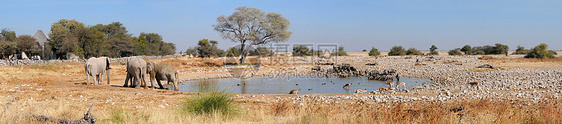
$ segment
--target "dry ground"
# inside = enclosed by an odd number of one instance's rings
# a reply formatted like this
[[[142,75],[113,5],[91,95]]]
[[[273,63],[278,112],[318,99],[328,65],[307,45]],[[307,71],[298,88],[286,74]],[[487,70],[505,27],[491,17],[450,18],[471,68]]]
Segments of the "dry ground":
[[[495,122],[504,123],[562,123],[562,101],[558,99],[545,100],[535,104],[521,106],[521,101],[507,101],[501,102],[490,100],[449,101],[444,103],[434,102],[384,103],[378,103],[366,101],[343,100],[338,103],[325,103],[309,100],[299,103],[293,103],[290,99],[297,95],[278,94],[264,95],[240,94],[233,98],[242,111],[237,115],[229,118],[216,113],[212,116],[190,115],[183,115],[178,113],[177,107],[183,99],[198,93],[190,93],[160,90],[126,88],[120,87],[125,79],[125,66],[115,62],[111,63],[111,85],[85,85],[85,75],[82,62],[66,62],[47,65],[9,66],[0,66],[0,122],[13,123],[27,123],[35,121],[30,117],[31,113],[73,120],[80,119],[90,105],[94,104],[93,113],[101,123],[249,123],[253,122],[276,123],[397,123],[491,123]],[[220,69],[215,65],[221,65],[225,62],[208,59],[190,58],[170,58],[164,59],[152,60],[171,64],[180,71],[180,77],[187,79],[212,74],[229,74],[225,72],[212,72]],[[496,58],[484,61],[500,63],[504,67],[525,65],[532,67],[538,67],[561,66],[561,58],[542,60]],[[462,104],[465,109],[456,113],[449,110],[458,108]],[[277,66],[270,66],[266,68],[277,68]],[[198,72],[198,70],[208,70],[205,72]],[[315,98],[311,94],[309,98]]]

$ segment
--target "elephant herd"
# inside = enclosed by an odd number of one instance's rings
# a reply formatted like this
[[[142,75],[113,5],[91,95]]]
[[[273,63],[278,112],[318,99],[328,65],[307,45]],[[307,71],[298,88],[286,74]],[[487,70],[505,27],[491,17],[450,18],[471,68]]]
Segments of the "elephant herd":
[[[165,87],[161,84],[161,80],[166,80],[168,85],[172,82],[172,86],[168,86],[168,88],[174,87],[174,91],[178,91],[178,79],[177,72],[175,68],[169,64],[150,61],[151,62],[147,62],[143,59],[139,57],[130,57],[126,59],[126,73],[127,71],[124,87],[131,87],[140,88],[142,85],[145,88],[149,88],[145,80],[145,75],[149,74],[150,82],[150,88],[154,89],[156,83],[162,90]],[[109,84],[110,78],[110,61],[108,57],[101,57],[97,58],[93,57],[87,60],[85,64],[85,70],[87,78],[86,84],[89,84],[90,77],[92,77],[94,81],[94,85],[101,85],[103,81],[103,75],[106,74],[107,76],[107,84]]]

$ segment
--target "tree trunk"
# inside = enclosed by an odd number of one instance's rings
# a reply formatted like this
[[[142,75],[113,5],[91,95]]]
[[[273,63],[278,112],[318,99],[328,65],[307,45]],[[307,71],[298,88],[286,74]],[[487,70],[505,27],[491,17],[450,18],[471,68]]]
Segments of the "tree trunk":
[[[33,117],[34,117],[39,121],[47,123],[50,122],[54,123],[69,124],[94,124],[96,121],[97,120],[96,117],[93,116],[91,112],[93,105],[91,105],[88,111],[81,120],[77,120],[59,119],[47,116],[41,115],[34,115],[33,113]]]
[[[242,54],[241,52],[240,64],[244,63],[246,58],[249,47],[246,49],[245,45],[243,42],[241,45]]]

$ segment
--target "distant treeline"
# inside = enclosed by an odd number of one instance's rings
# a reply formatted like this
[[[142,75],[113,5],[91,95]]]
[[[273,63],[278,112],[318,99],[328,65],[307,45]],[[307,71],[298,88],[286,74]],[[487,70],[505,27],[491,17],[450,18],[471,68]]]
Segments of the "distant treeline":
[[[19,48],[24,45],[13,45],[18,43],[13,41],[18,41],[13,31],[3,30],[7,35],[2,35],[2,40],[0,43],[0,49],[3,54],[12,54],[22,52],[28,52],[41,55],[45,58],[50,59],[65,59],[71,56],[68,55],[73,54],[82,58],[86,58],[103,56],[116,57],[122,57],[138,55],[167,55],[174,54],[176,49],[175,44],[164,42],[159,34],[155,33],[142,33],[137,37],[133,37],[120,22],[115,22],[106,25],[102,24],[87,26],[81,22],[74,20],[61,19],[51,25],[51,29],[49,34],[50,40],[45,44],[44,48],[30,47],[32,48]],[[35,41],[34,38],[28,38],[29,35],[22,35],[24,39],[21,41]]]

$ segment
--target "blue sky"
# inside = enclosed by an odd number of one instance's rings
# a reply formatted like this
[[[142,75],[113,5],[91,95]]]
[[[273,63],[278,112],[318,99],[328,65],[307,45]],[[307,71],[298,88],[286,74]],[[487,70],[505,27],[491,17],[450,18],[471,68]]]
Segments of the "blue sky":
[[[266,12],[279,13],[291,21],[290,31],[294,33],[287,43],[334,43],[342,45],[349,51],[358,51],[375,47],[382,51],[387,51],[393,46],[400,45],[406,48],[416,48],[420,50],[428,50],[431,45],[435,45],[441,50],[448,50],[461,47],[467,44],[472,46],[491,45],[497,43],[508,44],[512,50],[518,45],[529,48],[542,43],[548,43],[550,49],[562,50],[562,2],[553,0],[531,0],[527,1],[517,0],[435,0],[428,1],[412,0],[400,0],[384,1],[380,0],[356,1],[308,0],[280,0],[276,1],[262,0],[238,1],[227,0],[221,1],[212,0],[202,1],[169,0],[155,1],[137,1],[101,0],[91,1],[57,0],[52,1],[42,0],[10,0],[1,2],[0,9],[0,28],[7,28],[16,31],[17,35],[27,34],[32,35],[38,30],[49,32],[51,24],[61,19],[74,19],[88,25],[107,24],[114,22],[121,22],[134,36],[138,36],[141,32],[157,33],[163,36],[164,41],[175,43],[178,52],[194,46],[198,40],[205,38],[219,41],[219,48],[226,49],[236,44],[229,40],[220,38],[219,33],[213,30],[212,25],[217,23],[216,18],[221,15],[231,15],[235,7],[244,6],[259,8]]]

